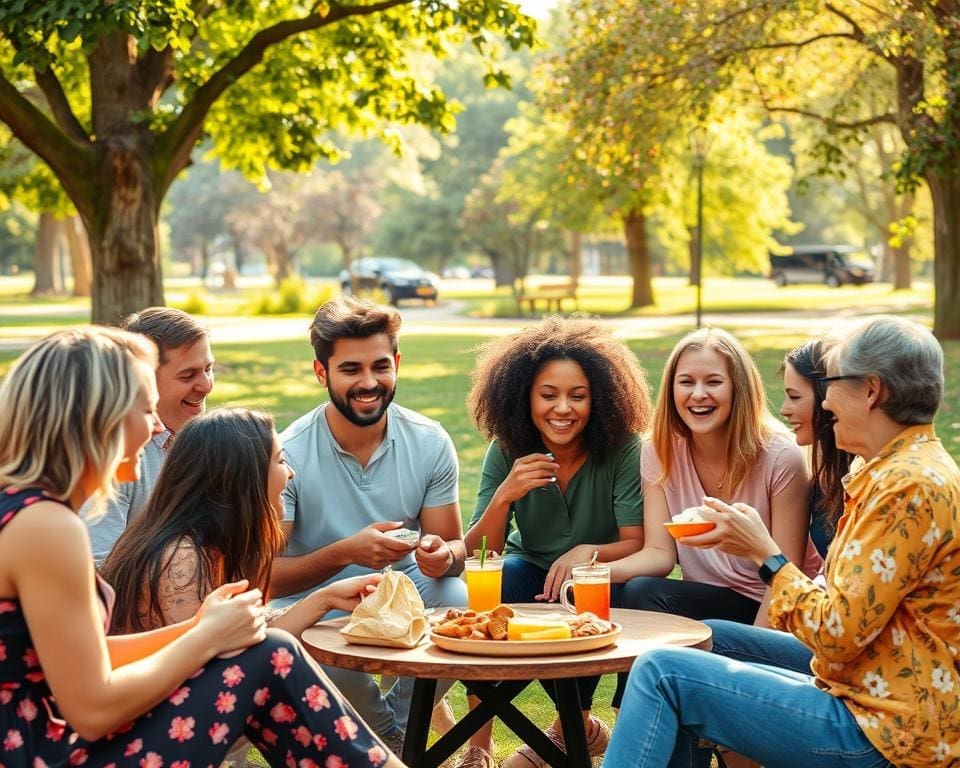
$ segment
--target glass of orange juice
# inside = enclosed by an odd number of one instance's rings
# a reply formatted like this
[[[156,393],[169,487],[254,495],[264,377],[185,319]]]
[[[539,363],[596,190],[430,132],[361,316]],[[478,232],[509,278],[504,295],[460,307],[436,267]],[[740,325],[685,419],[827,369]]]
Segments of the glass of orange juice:
[[[610,615],[610,571],[609,566],[597,564],[591,565],[577,566],[572,569],[572,578],[565,581],[560,590],[561,603],[568,609],[577,613],[584,613],[589,612],[604,620],[609,621]],[[573,587],[574,597],[574,605],[568,601],[568,589]]]
[[[491,610],[501,603],[502,576],[503,560],[498,557],[492,557],[488,553],[482,565],[479,557],[468,558],[465,562],[465,575],[468,592],[468,608],[479,612]]]

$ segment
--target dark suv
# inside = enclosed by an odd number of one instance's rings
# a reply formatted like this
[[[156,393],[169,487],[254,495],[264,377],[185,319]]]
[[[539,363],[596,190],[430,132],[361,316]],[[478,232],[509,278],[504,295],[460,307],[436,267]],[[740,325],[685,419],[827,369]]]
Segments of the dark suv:
[[[797,283],[824,283],[832,288],[847,284],[861,285],[875,281],[875,269],[871,258],[864,249],[850,245],[807,245],[794,247],[792,253],[784,255],[770,254],[771,271],[769,276],[779,286]]]
[[[409,260],[390,257],[368,257],[354,260],[349,271],[343,270],[340,276],[341,287],[344,294],[367,290],[382,290],[392,305],[396,305],[400,299],[415,298],[431,301],[437,300],[439,285],[439,277]]]

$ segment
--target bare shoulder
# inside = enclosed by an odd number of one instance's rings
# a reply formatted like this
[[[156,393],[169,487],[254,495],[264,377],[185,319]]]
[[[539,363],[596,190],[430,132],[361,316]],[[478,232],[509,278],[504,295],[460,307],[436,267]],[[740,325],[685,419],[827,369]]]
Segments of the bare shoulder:
[[[16,585],[24,578],[32,578],[37,570],[43,570],[47,576],[63,578],[67,582],[79,578],[85,582],[88,575],[92,585],[93,563],[86,526],[74,511],[57,500],[43,500],[23,509],[4,527],[0,542],[0,593],[11,595],[21,593]]]

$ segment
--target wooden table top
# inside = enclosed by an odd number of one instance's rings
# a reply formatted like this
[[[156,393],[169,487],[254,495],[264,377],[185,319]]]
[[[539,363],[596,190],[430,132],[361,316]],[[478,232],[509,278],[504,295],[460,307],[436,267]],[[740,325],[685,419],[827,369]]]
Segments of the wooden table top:
[[[648,650],[666,645],[705,647],[711,636],[710,628],[701,622],[670,614],[612,608],[610,620],[622,625],[622,632],[615,644],[601,649],[571,654],[516,657],[467,655],[443,650],[427,640],[414,648],[408,649],[348,644],[339,631],[348,621],[347,617],[323,621],[303,632],[302,640],[306,648],[317,661],[331,666],[377,674],[459,680],[554,679],[611,673],[628,670],[636,657]],[[531,616],[558,612],[555,604],[521,604],[515,606],[522,614]]]

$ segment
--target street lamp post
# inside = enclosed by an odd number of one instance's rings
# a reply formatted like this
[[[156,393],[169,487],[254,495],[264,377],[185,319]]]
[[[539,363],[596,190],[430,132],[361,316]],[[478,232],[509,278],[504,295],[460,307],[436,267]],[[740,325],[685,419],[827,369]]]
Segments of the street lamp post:
[[[691,261],[691,269],[695,280],[696,294],[696,327],[700,328],[702,324],[702,272],[703,260],[702,256],[703,236],[703,173],[705,161],[711,138],[708,128],[701,124],[690,131],[689,140],[697,177],[697,213],[695,246]]]

